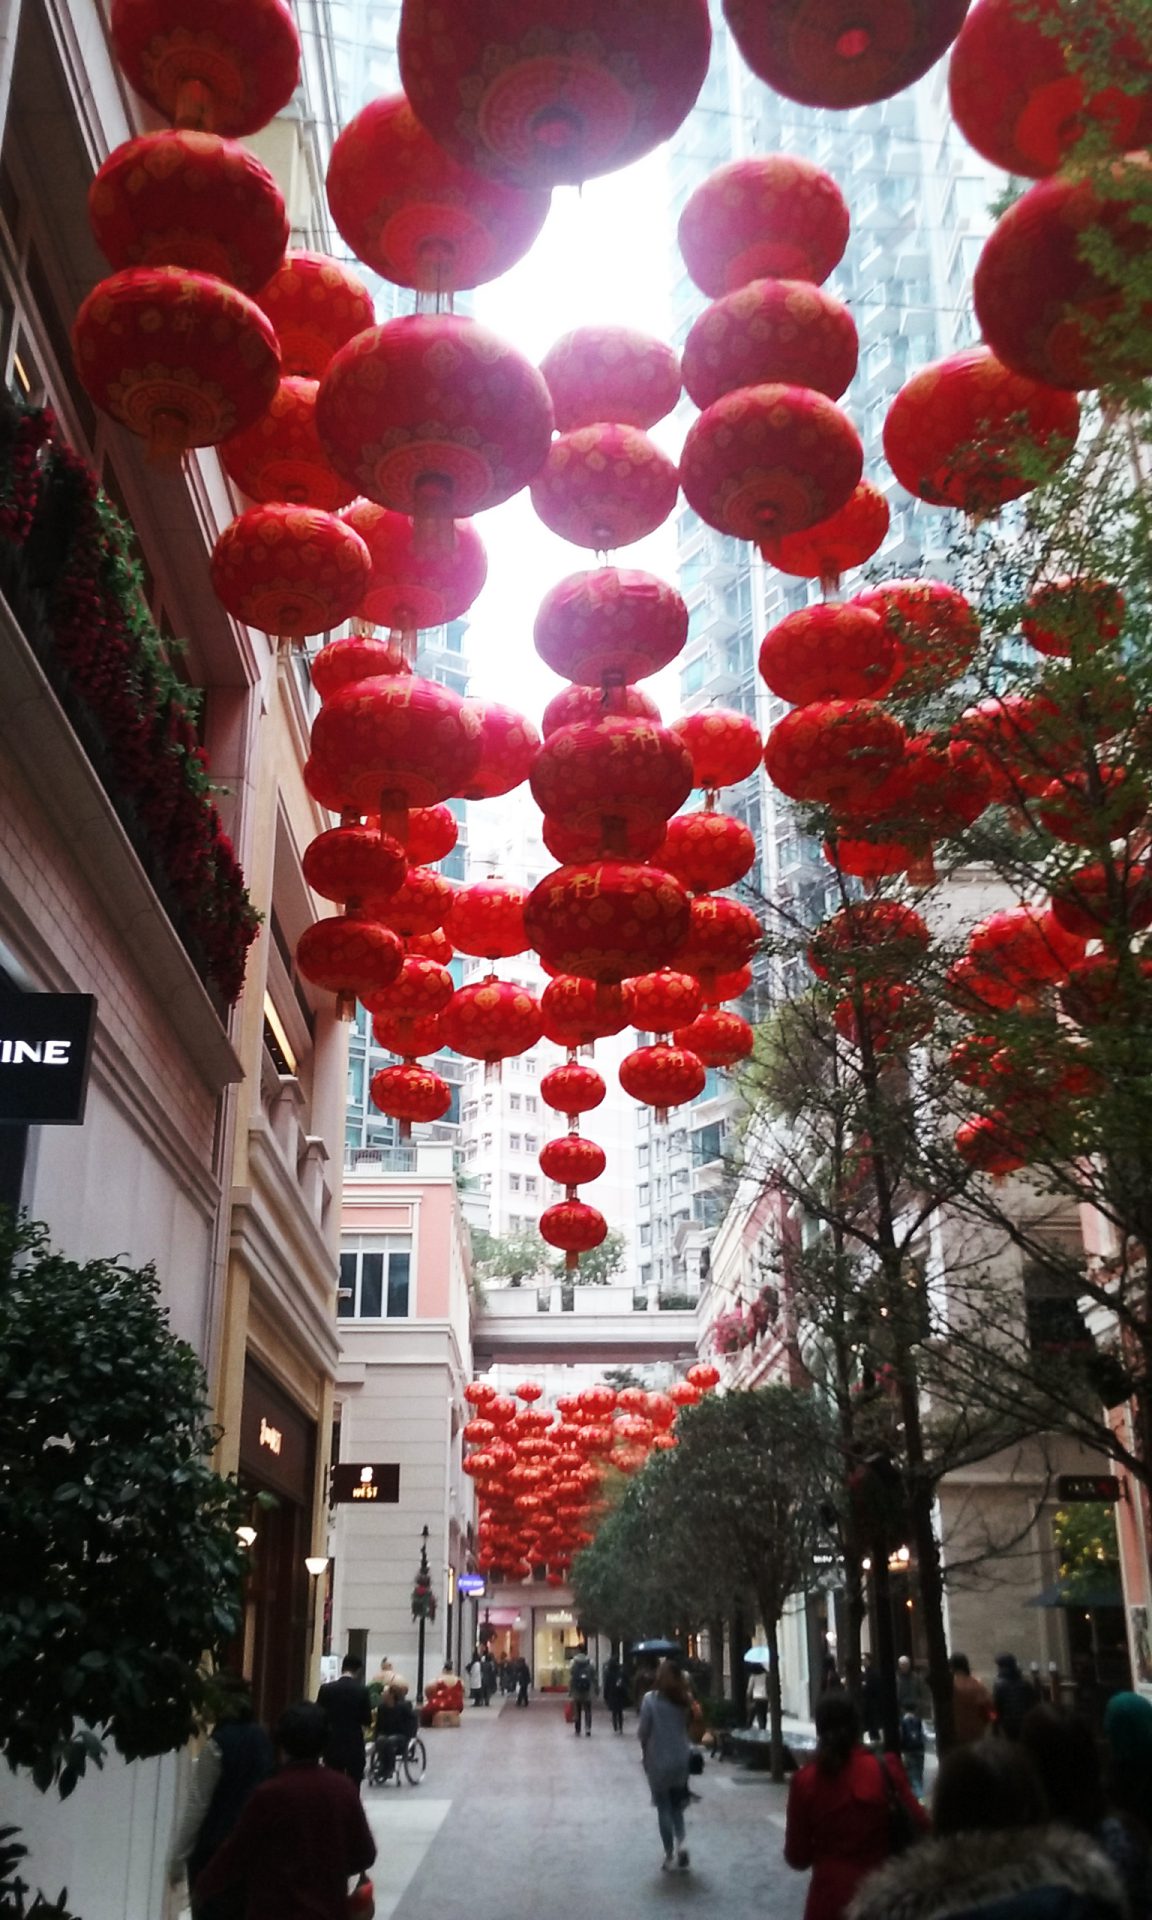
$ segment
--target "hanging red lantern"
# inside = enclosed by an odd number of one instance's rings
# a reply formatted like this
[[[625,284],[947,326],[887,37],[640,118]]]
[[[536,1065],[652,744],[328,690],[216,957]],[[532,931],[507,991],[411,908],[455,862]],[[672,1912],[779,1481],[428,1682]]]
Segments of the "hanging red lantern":
[[[531,498],[536,515],[553,532],[575,544],[602,552],[631,544],[657,529],[675,508],[679,481],[675,464],[649,436],[635,427],[609,422],[596,423],[556,437],[531,483]]]
[[[906,873],[918,860],[916,849],[900,842],[851,838],[838,835],[823,842],[822,853],[829,864],[843,874],[873,882],[883,877]]]
[[[304,850],[302,858],[304,877],[313,890],[328,899],[344,904],[356,905],[369,896],[379,897],[394,892],[404,880],[407,870],[407,856],[398,842],[359,826],[340,826],[321,833]]]
[[[669,821],[665,838],[652,855],[653,866],[671,874],[691,891],[708,891],[732,886],[750,871],[756,860],[756,840],[745,823],[735,817],[708,811],[679,815]]]
[[[550,349],[539,366],[552,398],[557,430],[563,435],[602,422],[617,422],[646,431],[673,410],[681,394],[680,366],[675,351],[663,342],[621,325],[582,326],[563,336]]]
[[[463,1390],[463,1397],[470,1405],[486,1406],[497,1396],[497,1389],[488,1382],[480,1381],[474,1381],[466,1384]]]
[[[359,610],[360,619],[404,633],[451,623],[467,612],[481,591],[487,578],[487,557],[479,534],[470,521],[456,521],[450,537],[430,549],[416,538],[412,518],[360,499],[341,516],[365,541],[371,560],[371,579]]]
[[[79,380],[95,405],[148,442],[153,455],[180,454],[193,447],[216,445],[258,419],[272,403],[281,370],[275,336],[261,309],[241,292],[213,277],[172,266],[128,269],[99,283],[81,304],[71,338]]]
[[[482,1446],[495,1437],[497,1430],[493,1423],[480,1417],[469,1421],[463,1429],[463,1439],[470,1444],[477,1446]]]
[[[690,328],[683,350],[683,375],[686,391],[697,406],[704,409],[729,391],[766,383],[784,383],[815,389],[834,401],[842,396],[856,374],[859,342],[855,322],[843,303],[821,288],[796,279],[759,279],[737,289],[708,307]]]
[[[676,590],[651,574],[637,570],[610,567],[568,576],[547,593],[537,613],[533,631],[536,649],[543,662],[565,678],[594,688],[609,680],[628,682],[655,674],[677,657],[688,635],[688,607]]]
[[[597,721],[609,714],[651,719],[659,723],[661,716],[656,702],[639,688],[632,686],[571,685],[564,688],[548,703],[542,716],[540,732],[545,739],[563,726]]]
[[[1094,388],[1110,382],[1140,380],[1152,373],[1152,300],[1140,303],[1141,325],[1114,326],[1127,309],[1139,264],[1147,250],[1148,228],[1144,214],[1150,188],[1148,156],[1137,153],[1112,162],[1099,178],[1065,175],[1038,182],[1002,215],[982,248],[972,279],[976,317],[990,350],[1017,374],[1062,389]],[[1108,265],[1091,256],[1092,247],[1107,249]]]
[[[778,94],[807,106],[843,110],[891,98],[925,75],[958,35],[970,0],[774,0],[768,7],[753,0],[724,0],[724,13],[737,46],[751,71]]]
[[[758,664],[760,675],[772,693],[796,706],[831,699],[878,698],[892,685],[898,667],[895,640],[877,613],[860,602],[813,604],[789,614],[768,632],[761,645]]]
[[[338,776],[334,771],[323,766],[310,755],[305,759],[302,768],[302,778],[307,793],[324,809],[350,818],[358,816],[358,809],[354,807]]]
[[[373,1039],[378,1046],[405,1059],[411,1059],[440,1052],[445,1044],[440,1027],[439,1015],[409,1015],[376,1013],[373,1017],[372,1026]]]
[[[669,1110],[691,1101],[703,1093],[707,1072],[697,1056],[684,1048],[658,1042],[635,1050],[620,1061],[619,1084],[629,1096],[653,1108],[657,1124],[662,1124]]]
[[[924,866],[932,838],[952,835],[974,823],[996,795],[996,783],[982,751],[967,740],[922,735],[906,740],[903,759],[880,783],[839,803],[838,813],[853,825],[867,824],[870,828],[899,836],[916,849],[916,866]]]
[[[1022,990],[1006,981],[996,972],[991,972],[985,963],[966,955],[946,970],[947,996],[953,1005],[967,1014],[983,1017],[988,1010],[1005,1011],[1017,1006],[1022,997]]]
[[[318,920],[306,928],[296,944],[296,968],[313,985],[337,995],[343,1012],[350,1011],[356,997],[394,987],[403,966],[403,949],[397,936],[378,922],[353,914]]]
[[[956,727],[957,735],[980,750],[991,773],[998,798],[1019,798],[1026,784],[1043,771],[1050,777],[1067,764],[1072,750],[1066,716],[1058,705],[1045,695],[1009,694],[989,697],[963,713]]]
[[[890,509],[885,495],[869,481],[861,481],[842,508],[825,520],[799,533],[768,537],[759,544],[762,557],[779,570],[796,576],[817,578],[825,594],[835,591],[842,573],[862,565],[878,551],[890,528]]]
[[[1072,771],[1045,786],[1036,804],[1036,817],[1047,832],[1065,843],[1098,848],[1109,842],[1127,837],[1146,819],[1150,798],[1146,784],[1124,765],[1098,764],[1091,778],[1085,771]]]
[[[88,209],[94,238],[115,271],[136,266],[173,266],[211,274],[249,294],[259,289],[278,268],[288,243],[289,227],[284,198],[272,174],[241,144],[206,133],[168,130],[139,136],[117,147],[96,173],[89,190]]]
[[[352,499],[352,489],[331,469],[321,446],[315,423],[316,382],[291,376],[281,380],[267,412],[245,431],[226,440],[220,447],[221,460],[230,478],[250,498],[259,502],[286,502],[334,512]]]
[[[548,456],[552,424],[551,405],[543,378],[523,357],[476,321],[444,313],[410,315],[367,329],[336,354],[322,379],[317,404],[318,431],[333,463],[366,497],[394,510],[440,526],[501,503],[526,486]]]
[[[457,820],[448,806],[441,804],[432,806],[411,808],[408,815],[405,842],[411,863],[429,865],[444,858],[456,847],[459,831]]]
[[[479,717],[481,740],[480,758],[476,768],[460,791],[460,798],[470,801],[499,797],[512,791],[528,778],[540,750],[540,737],[532,723],[519,713],[500,705],[472,700],[468,703]]]
[[[376,1071],[371,1077],[369,1087],[370,1097],[377,1108],[400,1122],[400,1137],[405,1137],[412,1124],[427,1124],[442,1119],[452,1108],[452,1089],[442,1077],[430,1069],[409,1061]],[[474,1461],[481,1456],[471,1456]]]
[[[723,1069],[736,1064],[752,1052],[755,1037],[752,1027],[741,1016],[721,1008],[711,1008],[700,1013],[691,1024],[673,1032],[673,1046],[689,1050],[706,1068]]]
[[[751,908],[725,895],[700,895],[691,900],[689,933],[675,956],[675,967],[700,977],[710,989],[706,996],[710,1000],[715,992],[717,977],[746,966],[760,945],[762,934],[760,922]]]
[[[288,505],[263,505],[250,508],[231,523],[218,538],[212,557],[212,585],[219,599],[234,618],[273,635],[299,639],[333,628],[352,615],[363,596],[370,574],[370,560],[364,541],[336,516],[311,508]]]
[[[934,1026],[934,1013],[931,1001],[926,994],[904,983],[866,980],[858,985],[854,997],[840,1000],[833,1011],[836,1030],[847,1043],[860,1049],[865,1034],[869,1045],[877,1054],[908,1049],[925,1039]]]
[[[699,1388],[686,1379],[673,1382],[668,1391],[668,1396],[678,1409],[682,1409],[699,1403],[702,1396]]]
[[[618,1033],[627,1023],[628,1017],[621,986],[603,985],[563,973],[551,980],[540,995],[544,1037],[558,1046],[573,1047],[593,1045],[596,1040]]]
[[[456,951],[442,928],[438,928],[426,933],[406,936],[404,940],[406,956],[429,959],[446,968],[450,965]]]
[[[563,0],[409,0],[402,13],[397,44],[401,82],[416,114],[447,152],[490,175],[524,188],[578,183],[627,165],[668,139],[688,114],[707,73],[711,37],[706,0],[639,0],[623,13],[613,0],[582,0],[577,9]]]
[[[387,897],[373,904],[380,918],[404,939],[429,934],[442,927],[451,913],[455,891],[450,882],[433,869],[410,865],[401,883]]]
[[[524,925],[525,889],[493,878],[463,886],[454,892],[445,925],[448,934],[458,951],[493,961],[522,953],[529,943]]]
[[[886,899],[853,902],[836,913],[815,933],[808,949],[808,962],[819,979],[850,977],[863,973],[874,978],[898,978],[914,968],[928,951],[931,933],[922,916],[904,903]]]
[[[1130,1030],[1146,1030],[1152,999],[1152,959],[1129,955],[1118,956],[1106,953],[1081,958],[1070,969],[1067,978],[1059,990],[1060,1005],[1065,1015],[1079,1027],[1087,1029],[1121,1023]]]
[[[279,341],[284,374],[320,379],[337,350],[374,324],[375,314],[371,296],[361,280],[341,263],[325,255],[305,250],[290,251],[281,266],[259,293],[258,303],[271,321]]]
[[[842,258],[849,234],[849,212],[842,193],[828,174],[797,154],[775,154],[746,157],[718,168],[687,199],[678,226],[678,244],[692,281],[713,300],[757,280],[772,278],[822,283]]]
[[[1089,125],[1120,154],[1145,147],[1152,138],[1152,101],[1136,29],[1126,30],[1121,9],[1104,0],[1093,8],[1091,52],[1094,68],[1104,63],[1115,81],[1085,100],[1085,78],[1068,56],[1090,50],[1074,47],[1075,20],[1064,15],[1057,0],[1039,0],[1025,8],[1018,0],[975,0],[953,48],[949,69],[949,94],[953,116],[965,138],[984,157],[1010,174],[1039,177],[1054,173]],[[1098,37],[1106,32],[1112,43],[1106,53]]]
[[[617,853],[627,822],[660,822],[660,839],[664,824],[692,789],[692,765],[688,751],[671,730],[644,720],[610,717],[591,725],[578,725],[558,730],[542,745],[533,764],[529,784],[536,803],[547,816],[577,826],[592,820],[602,824],[601,851]]]
[[[570,1061],[551,1070],[543,1076],[540,1085],[541,1099],[555,1111],[571,1116],[591,1111],[602,1103],[606,1095],[606,1085],[601,1075],[593,1068],[579,1061]]]
[[[569,1133],[546,1143],[539,1153],[539,1164],[545,1177],[564,1187],[573,1187],[591,1182],[602,1175],[607,1165],[607,1157],[603,1148],[582,1135]]]
[[[962,1123],[955,1133],[956,1152],[977,1172],[1000,1180],[1027,1165],[1035,1146],[1001,1112],[970,1119]]]
[[[1140,930],[1152,924],[1152,866],[1142,863],[1108,862],[1081,867],[1053,888],[1050,910],[1056,922],[1066,931],[1087,940],[1105,939],[1120,932]]]
[[[534,1403],[542,1397],[543,1389],[540,1384],[533,1382],[523,1382],[514,1389],[514,1394],[516,1398],[526,1403]]]
[[[406,835],[405,808],[436,805],[466,781],[479,758],[480,735],[476,717],[456,694],[437,683],[407,675],[361,681],[339,689],[323,704],[312,728],[312,754],[341,779],[364,813],[379,812],[385,829],[401,839]]]
[[[358,635],[328,643],[308,658],[313,685],[322,704],[339,690],[362,681],[409,672],[408,667],[392,645],[366,636]]]
[[[524,1052],[537,1043],[542,1035],[540,1004],[532,994],[510,982],[492,978],[458,988],[442,1017],[442,1030],[446,1044],[461,1054],[490,1064]]]
[[[1020,622],[1023,636],[1035,650],[1049,657],[1082,659],[1118,637],[1122,631],[1126,609],[1125,599],[1118,589],[1104,581],[1080,576],[1060,578],[1044,584],[1029,596],[1028,610]]]
[[[988,514],[1036,486],[1045,471],[1055,471],[1070,457],[1079,430],[1080,412],[1075,397],[1011,371],[986,348],[976,346],[919,370],[899,391],[889,409],[883,432],[884,455],[901,486],[930,505],[960,507],[972,513]]]
[[[687,502],[706,523],[719,531],[754,541],[812,526],[844,506],[862,477],[863,451],[858,434],[844,413],[822,394],[797,386],[766,384],[730,392],[700,414],[688,431],[681,458],[680,479]]]
[[[1083,957],[1084,941],[1065,930],[1049,911],[1040,907],[1023,905],[991,913],[972,930],[969,941],[969,955],[977,970],[1021,992],[1030,993],[1040,984],[1065,978],[1072,966]]]
[[[446,965],[418,955],[404,955],[401,947],[402,963],[392,982],[369,994],[364,1000],[369,1011],[386,1017],[401,1016],[415,1018],[441,1014],[447,1006],[455,990],[455,983]]]
[[[879,615],[895,647],[896,667],[892,683],[905,692],[935,692],[961,675],[973,659],[980,640],[980,624],[967,599],[953,587],[929,579],[892,580],[857,594],[852,604]]]
[[[665,1034],[680,1026],[686,1026],[696,1019],[703,1006],[703,994],[698,980],[688,973],[666,968],[627,980],[622,984],[623,999],[628,1021],[641,1032]]]
[[[649,810],[634,809],[627,813],[605,816],[593,811],[559,820],[546,815],[542,822],[541,835],[546,848],[559,865],[578,865],[597,860],[605,851],[609,838],[616,857],[647,862],[662,842],[665,825],[663,816]]]
[[[113,0],[109,25],[117,59],[132,87],[165,119],[231,136],[245,136],[259,131],[285,108],[299,85],[301,46],[291,10],[284,0],[247,0],[242,8],[226,0]]]
[[[529,895],[524,918],[531,943],[541,957],[560,971],[611,984],[671,961],[688,932],[691,917],[688,896],[671,876],[646,867],[604,860],[584,866],[561,867],[545,877]]]
[[[771,782],[790,798],[833,805],[867,794],[898,764],[904,750],[904,732],[896,720],[871,701],[825,700],[798,708],[783,717],[771,730],[765,746],[764,762]]]
[[[526,192],[500,185],[450,156],[422,126],[402,92],[370,102],[346,124],[333,145],[327,173],[327,195],[333,222],[356,256],[375,272],[394,284],[437,295],[472,288],[498,277],[526,255],[542,228],[551,202],[547,191]]]
[[[680,717],[671,723],[671,731],[682,740],[691,757],[694,786],[709,791],[736,784],[750,777],[759,767],[762,755],[762,742],[753,719],[743,713],[718,707],[710,707]]]
[[[698,1362],[688,1368],[685,1379],[702,1393],[710,1391],[719,1384],[720,1372],[712,1363]]]
[[[580,1200],[565,1200],[548,1207],[540,1217],[538,1227],[541,1237],[550,1245],[565,1252],[565,1264],[570,1270],[578,1266],[579,1253],[592,1251],[603,1242],[607,1235],[607,1221],[597,1209]]]

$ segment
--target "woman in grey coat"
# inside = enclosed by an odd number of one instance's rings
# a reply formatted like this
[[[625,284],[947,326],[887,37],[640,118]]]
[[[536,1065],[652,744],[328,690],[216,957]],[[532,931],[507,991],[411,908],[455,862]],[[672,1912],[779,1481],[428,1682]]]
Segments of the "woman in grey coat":
[[[689,1727],[692,1699],[684,1674],[668,1660],[662,1660],[657,1671],[654,1689],[645,1694],[641,1705],[638,1730],[644,1769],[656,1811],[664,1850],[663,1871],[687,1871],[690,1863],[685,1838],[684,1810],[687,1805],[690,1751]]]

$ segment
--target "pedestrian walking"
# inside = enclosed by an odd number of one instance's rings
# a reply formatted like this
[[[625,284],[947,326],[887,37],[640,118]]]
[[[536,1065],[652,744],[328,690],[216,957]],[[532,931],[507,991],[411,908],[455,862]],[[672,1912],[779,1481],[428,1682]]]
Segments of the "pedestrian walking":
[[[624,1726],[624,1713],[631,1700],[631,1690],[621,1661],[613,1655],[605,1665],[602,1680],[602,1691],[605,1704],[610,1712],[613,1731],[622,1735]]]
[[[186,1875],[194,1920],[240,1920],[243,1910],[239,1896],[230,1891],[210,1901],[200,1897],[198,1882],[206,1865],[232,1830],[250,1794],[276,1767],[276,1754],[271,1738],[255,1717],[248,1683],[238,1675],[223,1670],[214,1677],[220,1702],[212,1732],[194,1766],[190,1792],[179,1823],[169,1858],[169,1880],[176,1887]]]
[[[586,1645],[580,1644],[571,1661],[569,1672],[569,1695],[573,1708],[573,1720],[576,1737],[580,1736],[582,1725],[586,1736],[590,1737],[592,1696],[595,1682],[595,1670],[588,1654]]]
[[[969,1660],[963,1653],[955,1653],[950,1658],[950,1666],[953,1676],[953,1698],[954,1738],[957,1745],[968,1744],[984,1737],[993,1721],[993,1705],[991,1692],[971,1671]]]
[[[277,1725],[275,1739],[285,1762],[281,1771],[252,1791],[232,1832],[205,1867],[199,1881],[200,1897],[210,1900],[235,1889],[242,1895],[244,1920],[347,1920],[350,1879],[367,1873],[377,1854],[357,1788],[340,1771],[320,1766],[320,1756],[330,1733],[327,1719],[320,1705],[304,1702],[287,1710]]]
[[[997,1675],[993,1688],[993,1703],[996,1719],[996,1732],[1004,1738],[1015,1741],[1019,1739],[1024,1716],[1032,1708],[1040,1703],[1039,1691],[1032,1681],[1021,1672],[1017,1657],[1009,1652],[996,1656]]]
[[[858,1714],[850,1696],[842,1690],[823,1697],[815,1708],[817,1747],[815,1759],[799,1769],[790,1781],[783,1858],[797,1871],[811,1870],[804,1920],[841,1920],[862,1882],[887,1860],[897,1840],[929,1829],[928,1818],[913,1794],[898,1755],[876,1753],[861,1745]]]
[[[691,1693],[682,1672],[666,1658],[658,1666],[653,1689],[646,1693],[641,1703],[638,1731],[644,1770],[657,1816],[659,1831],[664,1851],[662,1870],[687,1872],[690,1865],[684,1817],[689,1798]]]
[[[1034,1767],[1046,1797],[1050,1819],[1090,1838],[1112,1863],[1123,1886],[1132,1920],[1147,1920],[1152,1905],[1152,1864],[1146,1827],[1131,1824],[1109,1806],[1102,1773],[1100,1751],[1091,1726],[1083,1716],[1043,1703],[1025,1714],[1019,1743]]]
[[[531,1673],[526,1659],[522,1655],[515,1664],[516,1702],[517,1708],[526,1708],[529,1703],[529,1693],[531,1685]]]
[[[363,1780],[366,1761],[365,1737],[373,1718],[373,1703],[368,1689],[363,1683],[363,1661],[349,1654],[343,1661],[340,1680],[324,1683],[319,1690],[317,1703],[324,1714],[328,1729],[323,1754],[324,1763],[329,1768],[343,1772],[358,1786]]]
[[[498,1674],[496,1661],[486,1646],[481,1655],[481,1666],[483,1705],[488,1707],[496,1691]]]
[[[769,1678],[767,1670],[762,1663],[754,1663],[746,1685],[745,1698],[748,1726],[757,1725],[761,1732],[766,1731],[769,1705]]]
[[[926,1684],[917,1673],[909,1656],[901,1655],[897,1663],[897,1706],[900,1719],[901,1752],[909,1781],[917,1795],[922,1791],[926,1748],[924,1718],[931,1712],[932,1702]]]
[[[473,1707],[478,1707],[484,1705],[484,1684],[483,1661],[479,1647],[475,1647],[465,1669],[465,1676],[467,1680]]]
[[[884,1710],[884,1691],[883,1678],[871,1652],[865,1654],[861,1683],[861,1701],[863,1725],[869,1739],[878,1742],[882,1733]]]

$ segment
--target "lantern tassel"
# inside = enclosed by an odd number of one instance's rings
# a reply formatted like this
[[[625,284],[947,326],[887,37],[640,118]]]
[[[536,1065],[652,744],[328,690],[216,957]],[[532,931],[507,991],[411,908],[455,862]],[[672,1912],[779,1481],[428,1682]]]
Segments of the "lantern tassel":
[[[176,93],[173,123],[176,128],[210,133],[214,131],[215,113],[215,104],[212,92],[202,78],[190,74],[179,82]]]
[[[149,418],[148,459],[150,463],[162,467],[175,465],[181,459],[187,448],[187,422],[183,415],[173,409],[159,409]]]

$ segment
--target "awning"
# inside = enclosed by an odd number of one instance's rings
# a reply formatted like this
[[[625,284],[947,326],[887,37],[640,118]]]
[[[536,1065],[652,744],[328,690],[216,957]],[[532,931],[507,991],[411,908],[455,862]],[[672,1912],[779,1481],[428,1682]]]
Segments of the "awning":
[[[1121,1585],[1114,1576],[1103,1574],[1098,1578],[1054,1582],[1026,1604],[1032,1607],[1054,1608],[1066,1606],[1091,1611],[1114,1607],[1122,1607],[1124,1603]]]

